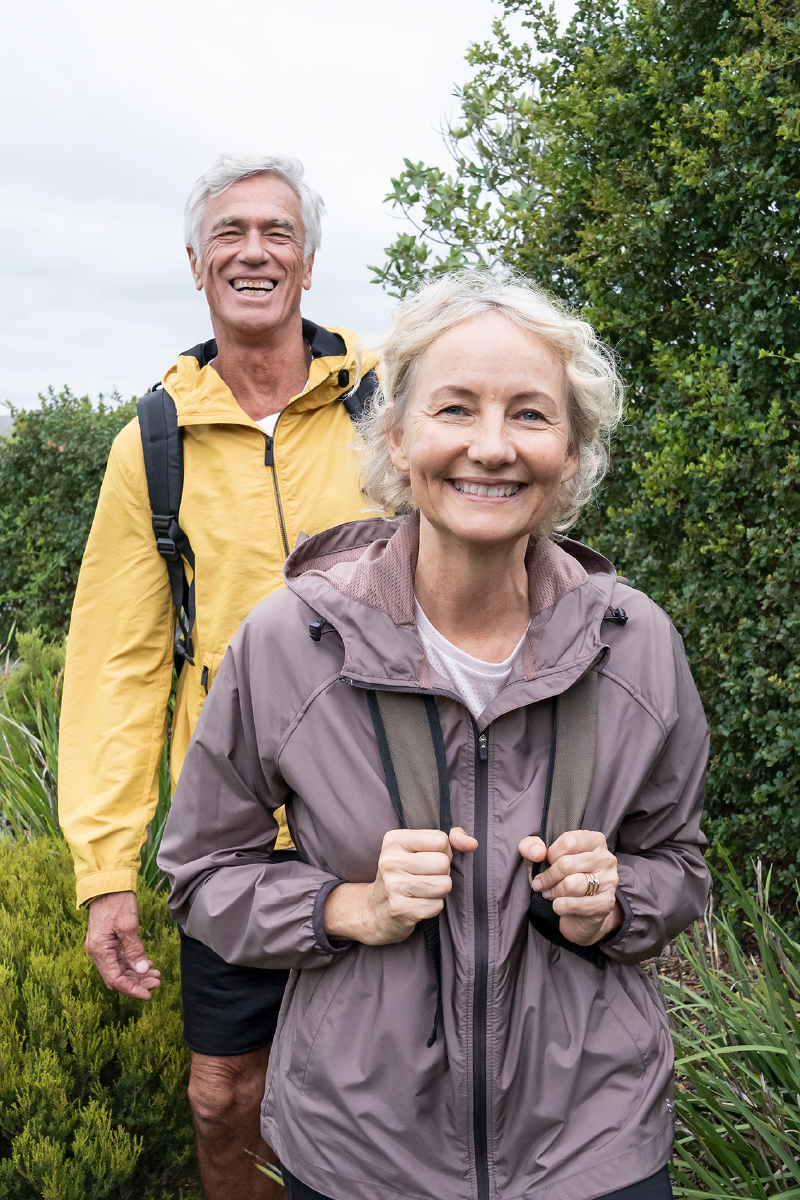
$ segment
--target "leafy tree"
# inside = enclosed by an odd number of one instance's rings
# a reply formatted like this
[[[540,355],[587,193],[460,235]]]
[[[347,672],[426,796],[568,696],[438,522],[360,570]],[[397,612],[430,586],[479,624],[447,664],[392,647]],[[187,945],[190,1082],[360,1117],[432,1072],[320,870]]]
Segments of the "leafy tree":
[[[375,278],[397,295],[428,275],[460,265],[507,266],[536,280],[583,313],[617,349],[629,391],[628,417],[617,440],[613,470],[595,508],[584,515],[575,533],[609,555],[623,573],[663,605],[683,633],[713,731],[706,832],[742,858],[756,852],[780,866],[773,893],[790,899],[800,853],[800,777],[798,713],[800,658],[800,548],[797,543],[800,400],[800,249],[800,11],[797,0],[633,0],[622,9],[609,0],[582,0],[564,33],[541,3],[501,0],[503,15],[490,42],[470,48],[473,77],[459,92],[461,116],[445,133],[455,161],[452,171],[407,161],[388,198],[417,226],[390,245]],[[526,42],[510,32],[513,16],[522,16]]]
[[[12,625],[23,631],[38,626],[45,637],[56,638],[66,632],[83,552],[91,525],[111,444],[118,431],[135,415],[135,401],[122,403],[116,394],[94,407],[88,397],[77,398],[67,389],[41,396],[41,408],[29,410],[11,409],[14,423],[11,435],[0,439],[0,645],[9,641]]]

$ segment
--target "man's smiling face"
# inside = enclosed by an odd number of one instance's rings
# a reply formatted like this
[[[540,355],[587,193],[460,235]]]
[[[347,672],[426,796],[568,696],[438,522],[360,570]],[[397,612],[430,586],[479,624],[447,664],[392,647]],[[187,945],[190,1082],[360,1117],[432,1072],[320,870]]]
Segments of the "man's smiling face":
[[[299,197],[289,185],[274,175],[259,175],[242,181],[206,201],[200,230],[201,258],[199,262],[191,246],[187,248],[197,289],[205,291],[217,337],[224,329],[240,341],[256,342],[298,318],[302,290],[310,288],[313,256],[304,261],[305,234]]]

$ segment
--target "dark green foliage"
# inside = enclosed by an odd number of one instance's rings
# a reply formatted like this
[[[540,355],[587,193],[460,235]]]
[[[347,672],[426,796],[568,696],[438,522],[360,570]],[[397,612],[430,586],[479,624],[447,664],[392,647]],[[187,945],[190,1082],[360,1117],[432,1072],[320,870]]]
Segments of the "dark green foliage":
[[[150,1003],[143,1004],[107,990],[83,948],[87,914],[75,910],[72,863],[61,839],[40,838],[28,844],[0,840],[0,1199],[7,1200],[142,1200],[199,1197],[195,1180],[193,1133],[187,1100],[188,1054],[182,1046],[178,970],[178,933],[166,913],[165,899],[142,886],[139,895],[144,945],[162,972],[162,986]]]
[[[135,402],[120,403],[117,395],[93,407],[88,397],[77,398],[67,389],[57,394],[52,390],[41,398],[41,408],[12,411],[14,426],[10,436],[0,438],[0,646],[8,641],[13,624],[22,631],[38,626],[47,638],[57,638],[66,632],[79,570],[112,441],[121,428],[135,415]]]
[[[695,982],[693,988],[666,977],[660,983],[667,997],[676,1055],[676,1147],[672,1165],[677,1195],[759,1199],[800,1195],[800,947],[769,914],[769,883],[757,902],[730,869],[725,871],[725,889],[733,898],[735,910],[758,949],[758,957],[747,954],[727,917],[708,916],[704,932],[696,925],[694,939],[684,934],[676,946]]]
[[[800,556],[797,549],[800,347],[800,10],[796,0],[697,0],[635,0],[622,11],[608,0],[582,0],[564,36],[538,3],[501,0],[506,15],[522,13],[534,47],[518,44],[499,21],[492,42],[471,49],[474,78],[461,90],[462,118],[449,134],[455,173],[408,162],[388,197],[415,221],[421,233],[400,235],[376,275],[398,294],[422,277],[457,264],[506,265],[530,276],[578,308],[616,348],[629,389],[629,414],[616,442],[613,473],[574,533],[610,556],[618,569],[665,607],[684,636],[713,731],[706,828],[713,840],[729,847],[740,865],[753,852],[777,863],[773,899],[790,904],[800,849],[800,761],[798,757],[798,664],[800,660]]]

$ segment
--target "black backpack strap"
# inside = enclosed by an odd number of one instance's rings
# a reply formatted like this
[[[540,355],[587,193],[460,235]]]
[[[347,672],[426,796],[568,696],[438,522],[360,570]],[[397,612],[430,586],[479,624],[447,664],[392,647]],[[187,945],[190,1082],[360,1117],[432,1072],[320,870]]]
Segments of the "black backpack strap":
[[[443,739],[434,696],[369,690],[367,697],[389,793],[401,827],[412,829],[440,829],[449,834],[451,826],[449,781]],[[435,1042],[442,1012],[441,946],[439,916],[423,920],[421,924],[435,972],[437,987],[437,1001],[432,1031],[427,1043],[429,1047]]]
[[[177,619],[173,653],[175,669],[179,674],[185,661],[193,664],[192,633],[195,615],[194,569],[195,561],[192,546],[178,522],[183,486],[183,446],[174,400],[163,387],[159,386],[136,402],[157,552],[165,559]],[[192,580],[190,584],[186,572],[186,563],[192,569]]]
[[[368,407],[378,387],[379,381],[375,370],[371,369],[362,378],[358,387],[344,394],[341,398],[351,418],[356,421],[362,416]]]
[[[540,836],[549,847],[563,832],[581,828],[594,772],[597,744],[598,712],[598,679],[596,671],[591,670],[554,701],[552,737]],[[531,923],[538,933],[551,942],[600,967],[606,964],[605,956],[597,945],[581,946],[566,939],[560,932],[558,915],[554,912],[552,902],[531,888],[528,916]],[[546,862],[528,865],[530,880],[547,866]]]

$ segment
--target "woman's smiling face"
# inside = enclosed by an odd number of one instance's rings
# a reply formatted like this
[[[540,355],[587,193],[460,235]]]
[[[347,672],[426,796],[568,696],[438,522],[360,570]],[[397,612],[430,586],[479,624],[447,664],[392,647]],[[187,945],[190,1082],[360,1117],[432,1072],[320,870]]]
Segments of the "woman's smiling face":
[[[463,322],[439,337],[419,360],[402,428],[389,433],[390,452],[396,468],[409,475],[414,501],[423,516],[437,531],[474,544],[513,542],[542,528],[554,508],[561,484],[573,476],[578,466],[578,454],[570,452],[567,392],[563,366],[542,338],[525,332],[499,314],[491,313]]]

